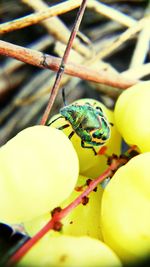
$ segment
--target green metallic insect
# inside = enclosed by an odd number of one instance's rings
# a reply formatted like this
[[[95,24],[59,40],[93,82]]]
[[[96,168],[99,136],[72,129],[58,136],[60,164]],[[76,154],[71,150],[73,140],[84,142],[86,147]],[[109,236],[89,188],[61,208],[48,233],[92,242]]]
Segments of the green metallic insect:
[[[54,120],[48,124],[48,126],[52,124],[52,123],[60,118],[65,118],[67,122],[67,123],[57,129],[62,130],[63,130],[71,125],[73,130],[69,135],[68,138],[71,139],[75,132],[81,139],[81,146],[84,148],[89,148],[93,150],[95,155],[97,155],[97,153],[94,148],[94,146],[98,146],[102,145],[109,139],[110,135],[110,125],[107,120],[104,114],[102,109],[98,106],[94,106],[87,102],[83,104],[81,104],[77,102],[74,103],[66,106],[60,109],[60,114],[62,115],[58,117]]]

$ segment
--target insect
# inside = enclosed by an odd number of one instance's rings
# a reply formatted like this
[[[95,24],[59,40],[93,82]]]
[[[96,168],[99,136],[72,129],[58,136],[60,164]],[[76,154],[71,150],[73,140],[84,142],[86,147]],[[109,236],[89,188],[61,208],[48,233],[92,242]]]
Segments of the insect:
[[[81,141],[81,145],[83,148],[87,148],[92,149],[95,155],[97,155],[97,153],[95,149],[94,150],[94,146],[98,146],[102,145],[109,139],[110,135],[110,125],[107,120],[105,116],[101,107],[93,105],[86,101],[83,105],[80,101],[69,105],[65,106],[59,110],[61,115],[48,124],[48,126],[52,124],[52,123],[60,118],[65,118],[67,123],[63,125],[58,128],[59,130],[63,130],[71,125],[73,130],[71,132],[68,137],[70,140],[75,133],[80,137]]]

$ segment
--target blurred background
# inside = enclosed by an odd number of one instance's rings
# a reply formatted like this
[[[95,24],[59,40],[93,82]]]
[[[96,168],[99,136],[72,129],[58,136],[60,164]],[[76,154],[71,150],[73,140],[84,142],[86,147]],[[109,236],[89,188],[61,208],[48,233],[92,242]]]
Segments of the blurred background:
[[[122,35],[126,31],[146,16],[150,14],[150,5],[148,0],[132,0],[128,1],[118,0],[93,1],[89,0],[80,28],[74,48],[70,55],[69,60],[78,64],[84,64],[90,68],[98,71],[103,70],[112,74],[122,73],[127,78],[146,80],[150,78],[150,67],[149,63],[150,55],[149,45],[150,33],[147,24],[143,24],[142,28],[132,36],[129,32],[128,40],[122,40],[121,44],[115,49],[110,49],[113,45]],[[0,55],[0,145],[4,144],[18,132],[27,127],[39,123],[48,101],[50,91],[54,82],[56,73],[47,69],[41,69],[4,56]],[[37,50],[58,57],[62,57],[73,24],[77,13],[77,8],[58,16],[43,21],[37,24],[6,33],[1,34],[0,39],[21,46]],[[62,81],[61,87],[65,87],[65,91],[67,103],[70,103],[76,99],[88,97],[101,100],[104,104],[113,109],[116,99],[122,90],[105,85],[90,82],[66,75],[64,75]],[[0,24],[25,16],[34,12],[44,10],[48,7],[65,2],[56,0],[46,1],[38,0],[34,1],[22,0],[0,0]],[[58,113],[63,104],[61,90],[60,90],[54,104],[51,115]]]

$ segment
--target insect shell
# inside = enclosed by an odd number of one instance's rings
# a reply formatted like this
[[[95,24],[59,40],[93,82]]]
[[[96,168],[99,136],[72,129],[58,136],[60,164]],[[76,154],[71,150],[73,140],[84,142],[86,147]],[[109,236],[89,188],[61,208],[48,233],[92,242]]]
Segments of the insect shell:
[[[70,139],[74,134],[75,132],[81,139],[81,146],[84,148],[91,148],[94,152],[95,156],[97,154],[93,146],[98,146],[102,145],[109,139],[110,135],[110,127],[101,107],[92,105],[90,103],[86,102],[83,104],[79,102],[74,103],[66,106],[60,109],[60,114],[62,115],[55,120],[62,118],[62,117],[66,119],[66,124],[65,124],[57,129],[61,129],[60,130],[67,128],[71,125],[73,130],[68,137]],[[55,121],[52,121],[49,125],[53,123]]]

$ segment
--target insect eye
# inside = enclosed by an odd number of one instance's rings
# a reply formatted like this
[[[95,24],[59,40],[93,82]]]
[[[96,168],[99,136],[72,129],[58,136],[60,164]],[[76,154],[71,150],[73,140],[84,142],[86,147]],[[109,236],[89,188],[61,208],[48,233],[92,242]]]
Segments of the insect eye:
[[[96,133],[95,131],[92,135],[93,138],[101,139],[102,135],[102,132],[101,134],[98,130]]]
[[[108,136],[102,136],[102,140],[104,141],[108,139]]]

